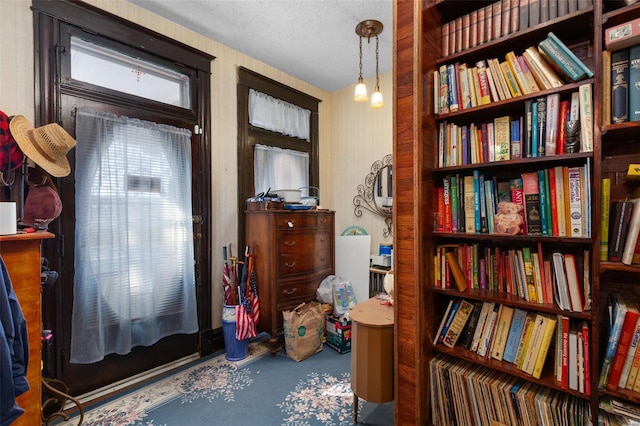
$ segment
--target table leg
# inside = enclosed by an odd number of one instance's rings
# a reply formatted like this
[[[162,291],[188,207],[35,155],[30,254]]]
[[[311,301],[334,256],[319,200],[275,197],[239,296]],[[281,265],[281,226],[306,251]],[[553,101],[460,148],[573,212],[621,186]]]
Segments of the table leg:
[[[356,424],[358,423],[358,397],[354,392],[353,414],[353,423]]]

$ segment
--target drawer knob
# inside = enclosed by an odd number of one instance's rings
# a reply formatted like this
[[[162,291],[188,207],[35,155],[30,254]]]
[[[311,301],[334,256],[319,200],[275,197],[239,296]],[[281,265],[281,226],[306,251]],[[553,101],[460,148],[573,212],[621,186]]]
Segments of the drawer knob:
[[[284,244],[290,247],[292,247],[296,245],[296,241],[285,241]]]
[[[326,240],[324,237],[321,237],[320,240],[320,242],[324,243]]]
[[[294,222],[290,220],[286,222],[288,223],[287,224],[289,228],[293,228],[294,226]]]
[[[296,263],[294,262],[290,263],[285,263],[285,266],[289,268],[291,268],[295,267]]]
[[[285,289],[283,292],[287,295],[291,295],[295,293],[297,289],[298,288],[295,288],[291,289]]]
[[[325,262],[326,258],[323,256],[320,258],[321,262]]]

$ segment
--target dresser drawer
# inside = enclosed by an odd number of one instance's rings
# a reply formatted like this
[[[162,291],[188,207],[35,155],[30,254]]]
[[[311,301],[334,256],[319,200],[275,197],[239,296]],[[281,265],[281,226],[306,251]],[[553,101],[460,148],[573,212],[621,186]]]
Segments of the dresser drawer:
[[[310,214],[305,217],[305,224],[307,228],[326,228],[333,227],[333,216],[328,214]]]
[[[327,231],[309,232],[277,232],[277,246],[278,254],[308,253],[313,251],[330,249],[331,240],[331,236],[328,230]]]
[[[297,303],[293,307],[297,306],[301,301],[297,299],[315,300],[318,284],[315,280],[310,280],[306,281],[302,281],[286,284],[278,284],[276,287],[276,297],[278,301],[278,306],[281,310],[291,306],[293,300],[297,300]]]
[[[309,252],[305,251],[301,251],[292,253],[284,253],[277,257],[277,274],[279,278],[295,275],[312,273],[329,268],[330,268],[332,263],[331,254],[331,250],[318,250]]]

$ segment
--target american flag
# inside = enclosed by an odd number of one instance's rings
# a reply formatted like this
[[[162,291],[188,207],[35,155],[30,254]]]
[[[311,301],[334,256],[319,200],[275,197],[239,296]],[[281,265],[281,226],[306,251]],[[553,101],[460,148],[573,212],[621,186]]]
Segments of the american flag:
[[[251,308],[250,312],[256,327],[259,322],[259,306],[258,291],[257,280],[253,262],[253,258],[252,257],[250,263],[251,269],[249,287],[249,297],[251,304]]]
[[[239,292],[240,304],[236,305],[236,340],[242,340],[254,337],[257,335],[256,328],[252,315],[250,313],[251,305],[248,298],[242,291]]]

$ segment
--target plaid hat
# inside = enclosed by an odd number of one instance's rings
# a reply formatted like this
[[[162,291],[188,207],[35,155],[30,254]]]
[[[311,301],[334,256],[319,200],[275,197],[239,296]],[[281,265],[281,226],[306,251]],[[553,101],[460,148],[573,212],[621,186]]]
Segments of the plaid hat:
[[[46,230],[49,224],[61,214],[62,208],[62,203],[56,190],[49,186],[30,186],[25,202],[22,223],[32,225],[41,230]]]
[[[20,149],[16,141],[13,137],[10,131],[9,120],[8,116],[4,112],[0,111],[0,171],[5,172],[19,168],[23,163],[24,159],[24,155]]]

